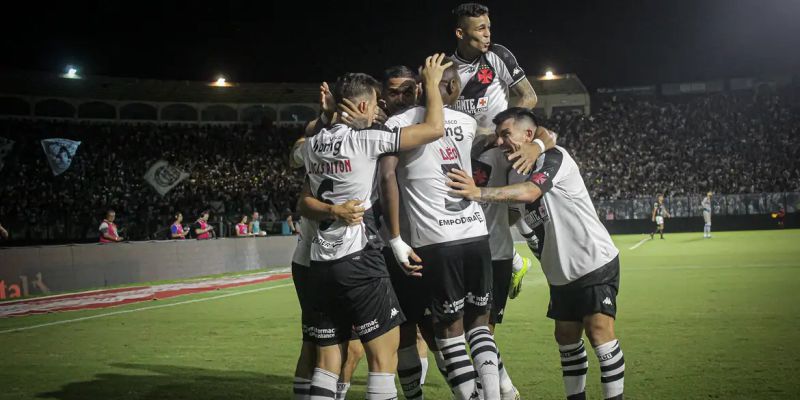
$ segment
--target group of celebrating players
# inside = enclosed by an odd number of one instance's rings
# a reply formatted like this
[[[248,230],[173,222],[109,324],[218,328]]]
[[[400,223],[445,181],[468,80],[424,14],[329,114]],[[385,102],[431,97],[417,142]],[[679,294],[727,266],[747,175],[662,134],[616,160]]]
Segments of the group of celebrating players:
[[[455,8],[457,48],[451,58],[438,53],[427,58],[418,74],[408,67],[389,67],[382,83],[363,73],[346,73],[331,87],[323,83],[320,88],[321,116],[310,123],[291,153],[296,167],[305,167],[307,183],[297,205],[303,217],[292,270],[302,312],[303,344],[294,375],[294,398],[305,400],[344,399],[355,366],[365,352],[368,365],[366,399],[396,399],[395,371],[406,399],[423,399],[429,349],[456,399],[517,399],[521,397],[505,368],[494,338],[496,325],[502,322],[507,297],[516,298],[531,261],[516,254],[510,228],[516,225],[538,259],[551,290],[547,316],[554,320],[567,399],[584,399],[588,359],[583,337],[584,330],[599,360],[604,399],[623,399],[624,358],[614,332],[619,275],[618,251],[599,220],[574,160],[564,148],[556,145],[556,135],[541,126],[533,113],[537,95],[510,50],[491,42],[488,8],[471,2]]]

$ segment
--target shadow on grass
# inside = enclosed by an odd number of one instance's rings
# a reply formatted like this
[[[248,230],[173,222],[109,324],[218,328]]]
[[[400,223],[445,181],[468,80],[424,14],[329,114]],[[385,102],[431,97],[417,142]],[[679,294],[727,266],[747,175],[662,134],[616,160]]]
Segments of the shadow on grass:
[[[292,376],[281,376],[245,371],[229,371],[180,366],[136,364],[111,364],[112,367],[137,371],[133,374],[117,373],[106,373],[98,374],[90,381],[68,383],[58,391],[38,394],[37,398],[68,400],[99,399],[132,399],[139,400],[184,399],[200,400],[223,399],[292,399]]]

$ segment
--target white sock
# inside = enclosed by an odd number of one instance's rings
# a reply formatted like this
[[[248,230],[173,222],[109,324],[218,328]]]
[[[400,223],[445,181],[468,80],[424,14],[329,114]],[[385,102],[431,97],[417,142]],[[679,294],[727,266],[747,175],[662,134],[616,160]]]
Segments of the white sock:
[[[610,399],[623,394],[624,382],[624,374],[625,368],[624,357],[617,339],[609,342],[598,346],[594,349],[600,363],[601,375],[601,381],[605,399]]]
[[[397,400],[397,393],[395,383],[395,375],[391,373],[379,373],[371,372],[368,374],[366,400]]]
[[[470,346],[470,353],[481,382],[483,391],[483,399],[488,400],[500,399],[500,389],[498,365],[497,348],[494,340],[487,326],[480,326],[469,331],[467,334]]]
[[[398,358],[397,373],[404,396],[408,400],[413,400],[422,399],[423,393],[421,385],[421,379],[422,367],[420,362],[419,353],[415,344],[398,350]]]
[[[426,379],[429,363],[428,358],[426,357],[424,358],[420,358],[421,372],[420,381],[420,385],[424,385]]]
[[[456,400],[469,400],[475,391],[475,379],[477,375],[468,355],[466,349],[466,343],[463,335],[451,338],[436,338],[436,343],[442,354],[444,367],[447,373],[447,381],[455,396]]]
[[[310,394],[311,380],[295,376],[293,384],[293,391],[294,395],[293,400],[309,400]]]
[[[586,374],[588,370],[588,357],[582,339],[577,343],[563,346],[559,346],[561,361],[563,378],[567,399],[585,399],[585,394]]]
[[[348,381],[347,383],[343,382],[338,382],[337,385],[336,397],[334,398],[337,400],[342,400],[346,399],[346,395],[350,387],[350,383]]]
[[[339,376],[329,371],[319,368],[315,368],[311,383],[309,400],[335,400],[336,393]]]
[[[521,256],[515,250],[512,262],[512,273],[516,273],[522,270],[523,266],[523,260]]]
[[[511,393],[514,389],[514,387],[510,377],[505,368],[501,357],[498,350],[498,367],[500,383],[500,388],[501,394]]]

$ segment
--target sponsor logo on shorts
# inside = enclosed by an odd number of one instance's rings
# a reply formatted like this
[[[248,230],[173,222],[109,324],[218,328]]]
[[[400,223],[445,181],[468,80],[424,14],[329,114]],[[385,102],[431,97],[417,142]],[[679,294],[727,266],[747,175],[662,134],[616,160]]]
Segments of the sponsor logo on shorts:
[[[602,302],[604,305],[613,306],[613,304],[609,297],[606,297]]]
[[[320,339],[333,339],[336,335],[336,330],[333,328],[325,329],[321,329],[314,327],[308,327],[308,331],[307,334],[312,337]]]
[[[359,336],[363,336],[380,328],[380,324],[378,323],[377,319],[375,319],[359,326],[355,326],[355,329]]]
[[[480,212],[475,212],[473,215],[465,216],[458,218],[452,218],[438,219],[439,226],[444,226],[461,225],[474,223],[479,222],[484,222],[483,214]]]
[[[478,306],[480,307],[485,306],[489,303],[490,297],[490,293],[487,293],[483,296],[477,296],[469,292],[466,297],[466,301],[473,305]]]
[[[464,307],[464,303],[465,299],[464,298],[457,300],[452,303],[445,301],[442,305],[443,310],[445,314],[454,314],[460,311]]]
[[[390,318],[393,318],[397,316],[399,312],[396,308],[392,308],[390,312]]]

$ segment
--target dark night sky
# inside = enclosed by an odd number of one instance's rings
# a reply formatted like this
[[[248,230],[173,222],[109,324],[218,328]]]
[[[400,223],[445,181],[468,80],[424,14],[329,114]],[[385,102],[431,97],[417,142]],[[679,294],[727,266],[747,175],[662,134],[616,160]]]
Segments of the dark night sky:
[[[28,3],[18,12],[6,7],[0,38],[2,45],[0,67],[59,72],[69,63],[79,66],[82,73],[149,78],[210,80],[222,72],[231,81],[292,81],[313,82],[332,78],[345,71],[360,71],[378,74],[385,66],[402,63],[417,64],[434,51],[452,52],[455,46],[450,11],[457,1],[356,1],[319,4],[307,2],[171,2],[157,3],[110,1],[71,1]],[[492,40],[511,49],[528,73],[542,74],[549,66],[558,73],[575,72],[591,87],[644,84],[800,71],[800,0],[759,0],[625,1],[610,0],[554,1],[488,1],[493,25]]]

